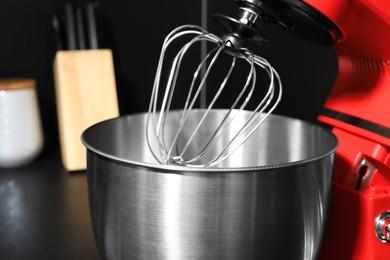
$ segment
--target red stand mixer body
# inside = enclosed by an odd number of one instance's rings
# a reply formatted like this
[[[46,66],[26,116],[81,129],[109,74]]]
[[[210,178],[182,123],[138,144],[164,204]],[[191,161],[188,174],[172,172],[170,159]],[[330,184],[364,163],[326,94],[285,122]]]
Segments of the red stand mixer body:
[[[338,138],[339,144],[336,156],[333,184],[333,196],[330,216],[322,250],[319,259],[360,259],[369,260],[390,259],[390,246],[389,239],[390,225],[390,186],[390,0],[334,0],[330,1],[312,0],[305,0],[304,2],[323,14],[337,26],[334,49],[338,57],[339,72],[335,84],[325,105],[323,111],[318,120],[334,127],[333,132]]]
[[[231,42],[235,47],[240,46],[242,40],[255,42],[261,45],[267,42],[256,25],[258,20],[313,42],[326,45],[333,45],[338,58],[338,77],[321,113],[318,120],[333,127],[333,132],[338,138],[339,145],[336,154],[332,191],[332,201],[329,219],[325,234],[323,248],[319,255],[320,260],[340,259],[371,260],[390,259],[390,0],[235,0],[239,7],[239,20],[220,17],[217,21],[230,32]]]

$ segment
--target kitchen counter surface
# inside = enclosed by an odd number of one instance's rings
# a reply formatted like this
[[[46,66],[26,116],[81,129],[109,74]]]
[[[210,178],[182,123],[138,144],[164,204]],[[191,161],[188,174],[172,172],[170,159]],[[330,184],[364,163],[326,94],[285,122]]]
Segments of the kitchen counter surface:
[[[38,259],[43,260],[47,259],[56,260],[65,259],[69,260],[86,259],[90,260],[99,259],[93,236],[88,205],[88,194],[86,172],[69,173],[61,165],[59,151],[52,151],[43,153],[34,163],[24,167],[11,169],[0,169],[0,259],[22,260],[31,259]]]

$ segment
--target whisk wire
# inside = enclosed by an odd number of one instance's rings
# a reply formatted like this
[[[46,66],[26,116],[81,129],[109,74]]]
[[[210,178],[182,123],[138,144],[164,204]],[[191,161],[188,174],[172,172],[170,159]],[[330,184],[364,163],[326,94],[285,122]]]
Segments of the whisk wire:
[[[202,119],[199,123],[196,129],[192,135],[188,140],[186,145],[183,149],[181,156],[183,156],[186,150],[195,136],[196,132],[198,132],[199,129],[209,113],[209,112],[213,107],[215,103],[218,99],[225,88],[232,73],[236,62],[236,57],[232,57],[232,61],[226,76],[217,91],[212,100],[208,106],[206,111],[203,115]],[[200,150],[199,155],[187,161],[189,162],[186,163],[192,163],[199,160],[204,156],[207,151],[208,147],[209,147],[215,142],[216,138],[220,132],[220,130],[225,122],[228,116],[228,115],[229,114],[225,115],[221,122],[216,129],[202,149]],[[226,46],[221,46],[224,47]]]
[[[167,84],[166,93],[169,93],[168,101],[168,105],[166,107],[162,107],[160,111],[167,111],[164,113],[163,125],[165,122],[165,117],[169,111],[170,106],[176,84],[179,71],[178,67],[180,67],[182,61],[189,48],[196,42],[204,38],[209,40],[209,34],[197,36],[184,46],[175,57],[168,82]],[[205,84],[207,76],[210,72],[213,65],[222,51],[218,49],[209,66],[206,72],[205,76],[202,80],[193,97],[187,108],[183,111],[183,115],[178,127],[177,132],[168,150],[168,155],[171,155],[179,137],[183,127],[190,114],[187,112],[194,107],[195,103],[198,98],[201,91]],[[189,100],[192,92],[192,88],[189,94],[186,100]],[[180,160],[181,155],[174,157]],[[159,130],[163,131],[164,127]],[[171,157],[167,159],[172,159]]]
[[[159,130],[163,120],[161,111],[157,122],[156,123],[157,106],[158,102],[160,82],[163,63],[164,61],[166,50],[171,43],[175,40],[185,35],[193,34],[198,35],[207,32],[202,28],[195,25],[185,25],[177,28],[170,32],[164,40],[162,48],[160,55],[155,78],[152,91],[151,100],[148,111],[149,111],[146,126],[146,138],[149,149],[152,153],[156,160],[161,163],[165,163],[167,151],[166,152],[165,146],[160,138]],[[160,151],[159,155],[155,153],[153,147],[151,143],[151,136],[157,137],[154,141],[158,144],[158,148]],[[155,127],[150,127],[151,121]],[[164,98],[163,101],[167,99]]]
[[[164,132],[166,117],[170,109],[173,94],[176,83],[177,76],[179,71],[177,68],[180,67],[183,56],[187,49],[195,42],[204,37],[211,40],[216,40],[217,38],[207,33],[202,27],[191,25],[185,25],[175,29],[168,35],[164,41],[158,64],[154,85],[153,86],[151,102],[149,108],[149,113],[147,127],[147,135],[148,145],[151,150],[153,150],[149,140],[150,139],[149,128],[150,114],[153,114],[152,119],[156,126],[155,130],[152,131],[156,137],[162,160],[153,153],[154,156],[159,162],[164,163],[169,159],[167,155],[169,155],[164,138]],[[156,124],[156,117],[160,83],[162,69],[166,51],[170,44],[175,40],[182,36],[192,34],[198,35],[193,40],[185,45],[176,56],[172,64],[167,84],[166,85],[164,96],[158,119]]]
[[[251,97],[252,96],[255,84],[256,72],[253,68],[253,64],[254,60],[252,58],[251,64],[251,68],[248,76],[245,85],[238,96],[235,100],[233,104],[226,113],[214,132],[212,134],[207,143],[201,151],[198,156],[197,156],[189,160],[188,159],[188,163],[193,163],[201,159],[208,153],[206,152],[211,151],[207,149],[216,142],[221,136],[221,130],[226,123],[227,120],[247,90],[248,86],[252,85],[251,86],[250,90],[247,96],[244,101],[239,108],[238,112],[236,111],[235,115],[229,120],[228,124],[230,124],[239,113],[241,111],[245,108]],[[233,55],[233,60],[234,62],[230,68],[228,73],[224,80],[223,84],[224,88],[233,70],[236,58]],[[215,103],[213,101],[214,101],[218,98],[222,91],[221,87],[220,90],[215,96],[209,107],[209,110],[205,113],[204,118]],[[228,40],[223,47],[224,48],[231,43]],[[212,159],[209,163],[215,162]],[[254,82],[251,84],[249,83]]]
[[[249,48],[236,49],[230,40],[224,40],[196,25],[185,25],[177,28],[167,35],[164,41],[158,64],[152,92],[146,128],[146,137],[150,151],[158,162],[165,164],[177,164],[194,167],[209,167],[217,165],[223,161],[241,146],[260,126],[272,112],[280,101],[282,93],[282,86],[279,75],[267,60],[254,54]],[[183,60],[189,50],[195,43],[204,41],[210,42],[216,45],[200,62],[196,67],[181,114],[172,138],[168,140],[165,131],[168,117],[174,95]],[[203,124],[228,84],[235,68],[237,58],[244,60],[250,67],[244,86],[213,131],[205,139],[200,147],[196,138],[201,130],[208,129]],[[191,113],[201,92],[205,87],[210,74],[222,53],[228,53],[231,58],[230,65],[226,74],[216,91],[214,96],[204,111],[201,117],[195,124],[191,123],[192,129],[188,137],[184,138],[183,132],[189,121],[191,117]],[[256,67],[263,68],[269,77],[269,84],[265,95],[258,104],[251,115],[238,127],[235,120],[246,107],[253,96],[257,78]],[[161,78],[166,52],[172,43],[183,36],[195,35],[176,53],[170,68],[166,84],[161,87]],[[223,130],[227,127],[232,127],[238,129],[228,141],[223,135]],[[198,147],[195,153],[187,158],[186,153],[190,147]],[[216,142],[223,143],[217,151],[213,146]],[[160,107],[158,104],[161,97],[160,92],[164,92]],[[200,71],[205,71],[201,76]],[[152,145],[152,138],[155,142]]]
[[[185,108],[184,114],[185,112],[185,116],[180,123],[179,128],[171,145],[177,144],[178,139],[186,121],[190,115],[189,110],[192,109],[201,91],[205,85],[207,78],[215,63],[218,58],[221,54],[226,43],[223,43],[221,47],[219,47],[216,53],[213,57],[200,83],[188,109]],[[181,152],[179,157],[182,157],[187,150],[191,142],[196,135],[214,104],[218,98],[225,86],[224,81],[220,86],[220,87],[217,93],[214,97],[212,101],[207,108],[191,135],[188,139]],[[230,69],[227,77],[229,77],[232,69]],[[193,79],[193,83],[194,81],[197,79]]]
[[[261,66],[267,71],[270,78],[270,87],[267,94],[265,99],[258,105],[250,117],[240,133],[238,134],[240,135],[251,126],[253,128],[244,136],[242,140],[233,147],[229,153],[225,154],[225,156],[219,158],[207,166],[211,166],[219,163],[227,158],[251,136],[273,111],[281,100],[282,92],[282,84],[279,76],[275,69],[270,65],[268,61],[260,57],[255,55],[254,57],[257,64]],[[274,80],[275,80],[274,76],[276,77],[278,88],[278,94],[274,103],[272,107],[264,114],[263,113],[269,104],[270,104],[274,97],[275,90],[274,86],[275,84]],[[253,126],[251,124],[253,122],[260,116],[262,116],[261,120]],[[233,136],[232,141],[237,141],[238,135],[234,137]],[[222,156],[226,149],[219,154]],[[264,106],[264,101],[267,103]]]

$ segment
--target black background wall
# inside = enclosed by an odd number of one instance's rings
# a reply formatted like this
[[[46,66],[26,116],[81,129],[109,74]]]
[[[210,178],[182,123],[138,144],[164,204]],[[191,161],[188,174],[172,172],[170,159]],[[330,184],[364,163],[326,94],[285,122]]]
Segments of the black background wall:
[[[193,1],[170,0],[164,1],[143,1],[101,0],[99,10],[102,15],[102,29],[104,33],[104,46],[113,49],[116,75],[118,96],[121,114],[126,114],[146,111],[158,57],[163,39],[176,26],[189,23],[200,25],[201,21],[201,0]],[[1,0],[0,5],[0,78],[17,77],[31,77],[37,80],[39,98],[46,139],[46,145],[52,147],[58,144],[56,109],[52,68],[52,63],[56,52],[51,19],[53,13],[60,11],[66,1],[62,0]],[[275,113],[311,121],[315,121],[334,81],[337,70],[336,59],[330,47],[318,46],[271,28],[265,28],[265,33],[272,41],[274,46],[270,49],[259,48],[254,51],[268,59],[280,74],[284,87],[284,97]],[[213,13],[222,13],[234,16],[237,10],[234,0],[206,0],[208,16]],[[209,18],[208,26],[212,31],[215,27]],[[73,1],[80,4],[84,1]]]

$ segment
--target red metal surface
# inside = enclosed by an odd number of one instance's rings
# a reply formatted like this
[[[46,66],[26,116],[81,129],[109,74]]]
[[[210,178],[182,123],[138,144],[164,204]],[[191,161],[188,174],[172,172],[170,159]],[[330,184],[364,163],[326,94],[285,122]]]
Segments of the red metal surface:
[[[368,122],[372,125],[381,126],[385,129],[390,129],[390,0],[335,0],[331,1],[315,0],[305,0],[305,2],[321,12],[337,25],[341,33],[334,48],[338,56],[339,68],[339,73],[333,88],[325,105],[326,109],[354,119],[346,120],[325,114],[320,116],[319,120],[334,127],[334,131],[339,141],[339,146],[337,151],[333,183],[333,197],[330,217],[323,248],[319,259],[340,259],[373,260],[390,259],[390,243],[385,244],[379,241],[375,234],[375,218],[383,212],[390,209],[390,137],[363,127],[362,122]],[[372,175],[364,181],[363,185],[356,185],[360,173],[364,179],[366,167],[360,170],[362,160],[368,161],[372,171]]]
[[[375,218],[383,212],[390,209],[390,187],[389,152],[388,148],[376,142],[342,129],[336,128],[333,130],[339,140],[339,146],[336,153],[335,168],[333,183],[331,213],[321,254],[319,259],[338,259],[346,260],[350,259],[369,260],[379,260],[390,259],[390,244],[385,244],[379,241],[375,234]],[[369,161],[375,169],[371,178],[368,179],[366,185],[357,189],[356,181],[359,174],[359,164],[363,158]]]

